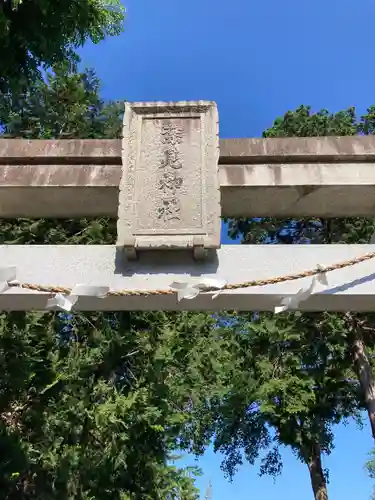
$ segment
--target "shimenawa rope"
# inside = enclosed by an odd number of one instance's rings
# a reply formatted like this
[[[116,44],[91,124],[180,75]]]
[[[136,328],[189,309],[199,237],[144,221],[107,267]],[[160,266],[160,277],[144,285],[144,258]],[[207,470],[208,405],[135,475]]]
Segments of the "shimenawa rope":
[[[255,280],[234,284],[227,284],[220,290],[234,290],[259,286],[265,286],[271,284],[275,284],[288,281],[292,281],[307,277],[311,277],[323,273],[325,273],[352,266],[371,259],[375,258],[375,252],[371,252],[364,255],[348,260],[324,267],[318,267],[314,269],[292,274],[270,278],[259,280]],[[71,289],[59,286],[48,286],[26,283],[10,282],[9,287],[16,287],[54,294],[58,293],[70,295]],[[168,295],[176,294],[174,290],[123,290],[119,291],[111,291],[106,295],[113,296],[145,296]],[[201,293],[208,293],[216,290],[216,288],[207,288]]]

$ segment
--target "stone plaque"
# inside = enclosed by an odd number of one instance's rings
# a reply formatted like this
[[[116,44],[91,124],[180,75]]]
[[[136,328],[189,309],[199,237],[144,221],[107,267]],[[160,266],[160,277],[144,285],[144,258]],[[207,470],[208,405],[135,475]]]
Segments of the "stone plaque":
[[[118,238],[117,246],[126,248],[129,256],[134,258],[137,250],[164,249],[194,249],[196,256],[210,248],[220,248],[220,188],[218,174],[219,146],[218,129],[218,116],[216,104],[212,102],[198,101],[199,102],[155,103],[125,103],[122,162],[123,166],[119,197],[118,222],[117,226]]]

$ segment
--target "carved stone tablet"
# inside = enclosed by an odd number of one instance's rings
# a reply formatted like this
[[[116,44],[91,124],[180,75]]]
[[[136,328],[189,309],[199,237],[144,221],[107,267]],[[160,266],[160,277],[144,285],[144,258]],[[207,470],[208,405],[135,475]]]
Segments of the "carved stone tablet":
[[[198,101],[199,102],[155,103],[125,103],[123,134],[123,151],[122,156],[123,168],[120,186],[118,220],[117,228],[118,236],[117,246],[126,248],[129,256],[134,258],[137,250],[164,249],[182,249],[195,248],[196,256],[205,249],[220,247],[220,188],[218,174],[219,146],[218,129],[218,116],[216,104],[212,102]]]

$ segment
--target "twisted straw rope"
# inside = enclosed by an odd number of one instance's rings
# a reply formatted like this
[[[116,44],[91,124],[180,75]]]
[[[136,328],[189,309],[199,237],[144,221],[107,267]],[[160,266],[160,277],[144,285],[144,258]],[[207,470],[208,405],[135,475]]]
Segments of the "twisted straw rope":
[[[361,256],[324,267],[318,267],[314,269],[292,274],[259,280],[255,280],[234,284],[227,284],[221,290],[234,290],[259,286],[265,286],[271,284],[275,284],[283,282],[292,281],[307,277],[311,277],[321,273],[325,273],[352,266],[371,259],[375,258],[375,252],[371,252]],[[16,282],[8,285],[12,287],[20,287],[26,289],[54,294],[58,293],[70,295],[72,289],[59,286],[48,286],[26,283],[20,284]],[[106,295],[113,296],[146,296],[169,295],[175,294],[174,290],[124,290],[120,291],[111,291]],[[212,288],[207,288],[201,293],[207,293],[218,290],[213,286]]]

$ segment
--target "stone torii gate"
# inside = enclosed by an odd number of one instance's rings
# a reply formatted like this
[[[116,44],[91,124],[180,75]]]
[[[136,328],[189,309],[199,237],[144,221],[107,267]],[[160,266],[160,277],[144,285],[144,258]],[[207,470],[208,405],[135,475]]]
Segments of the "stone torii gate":
[[[310,311],[375,311],[375,245],[220,245],[220,217],[305,216],[329,217],[352,216],[375,216],[375,137],[348,137],[219,140],[216,103],[199,101],[171,103],[125,103],[123,141],[113,140],[64,140],[54,141],[0,140],[0,217],[49,217],[118,216],[118,240],[115,246],[20,246],[0,245],[0,310],[41,310],[53,308],[83,310],[221,310],[230,309],[278,312],[287,309]]]

